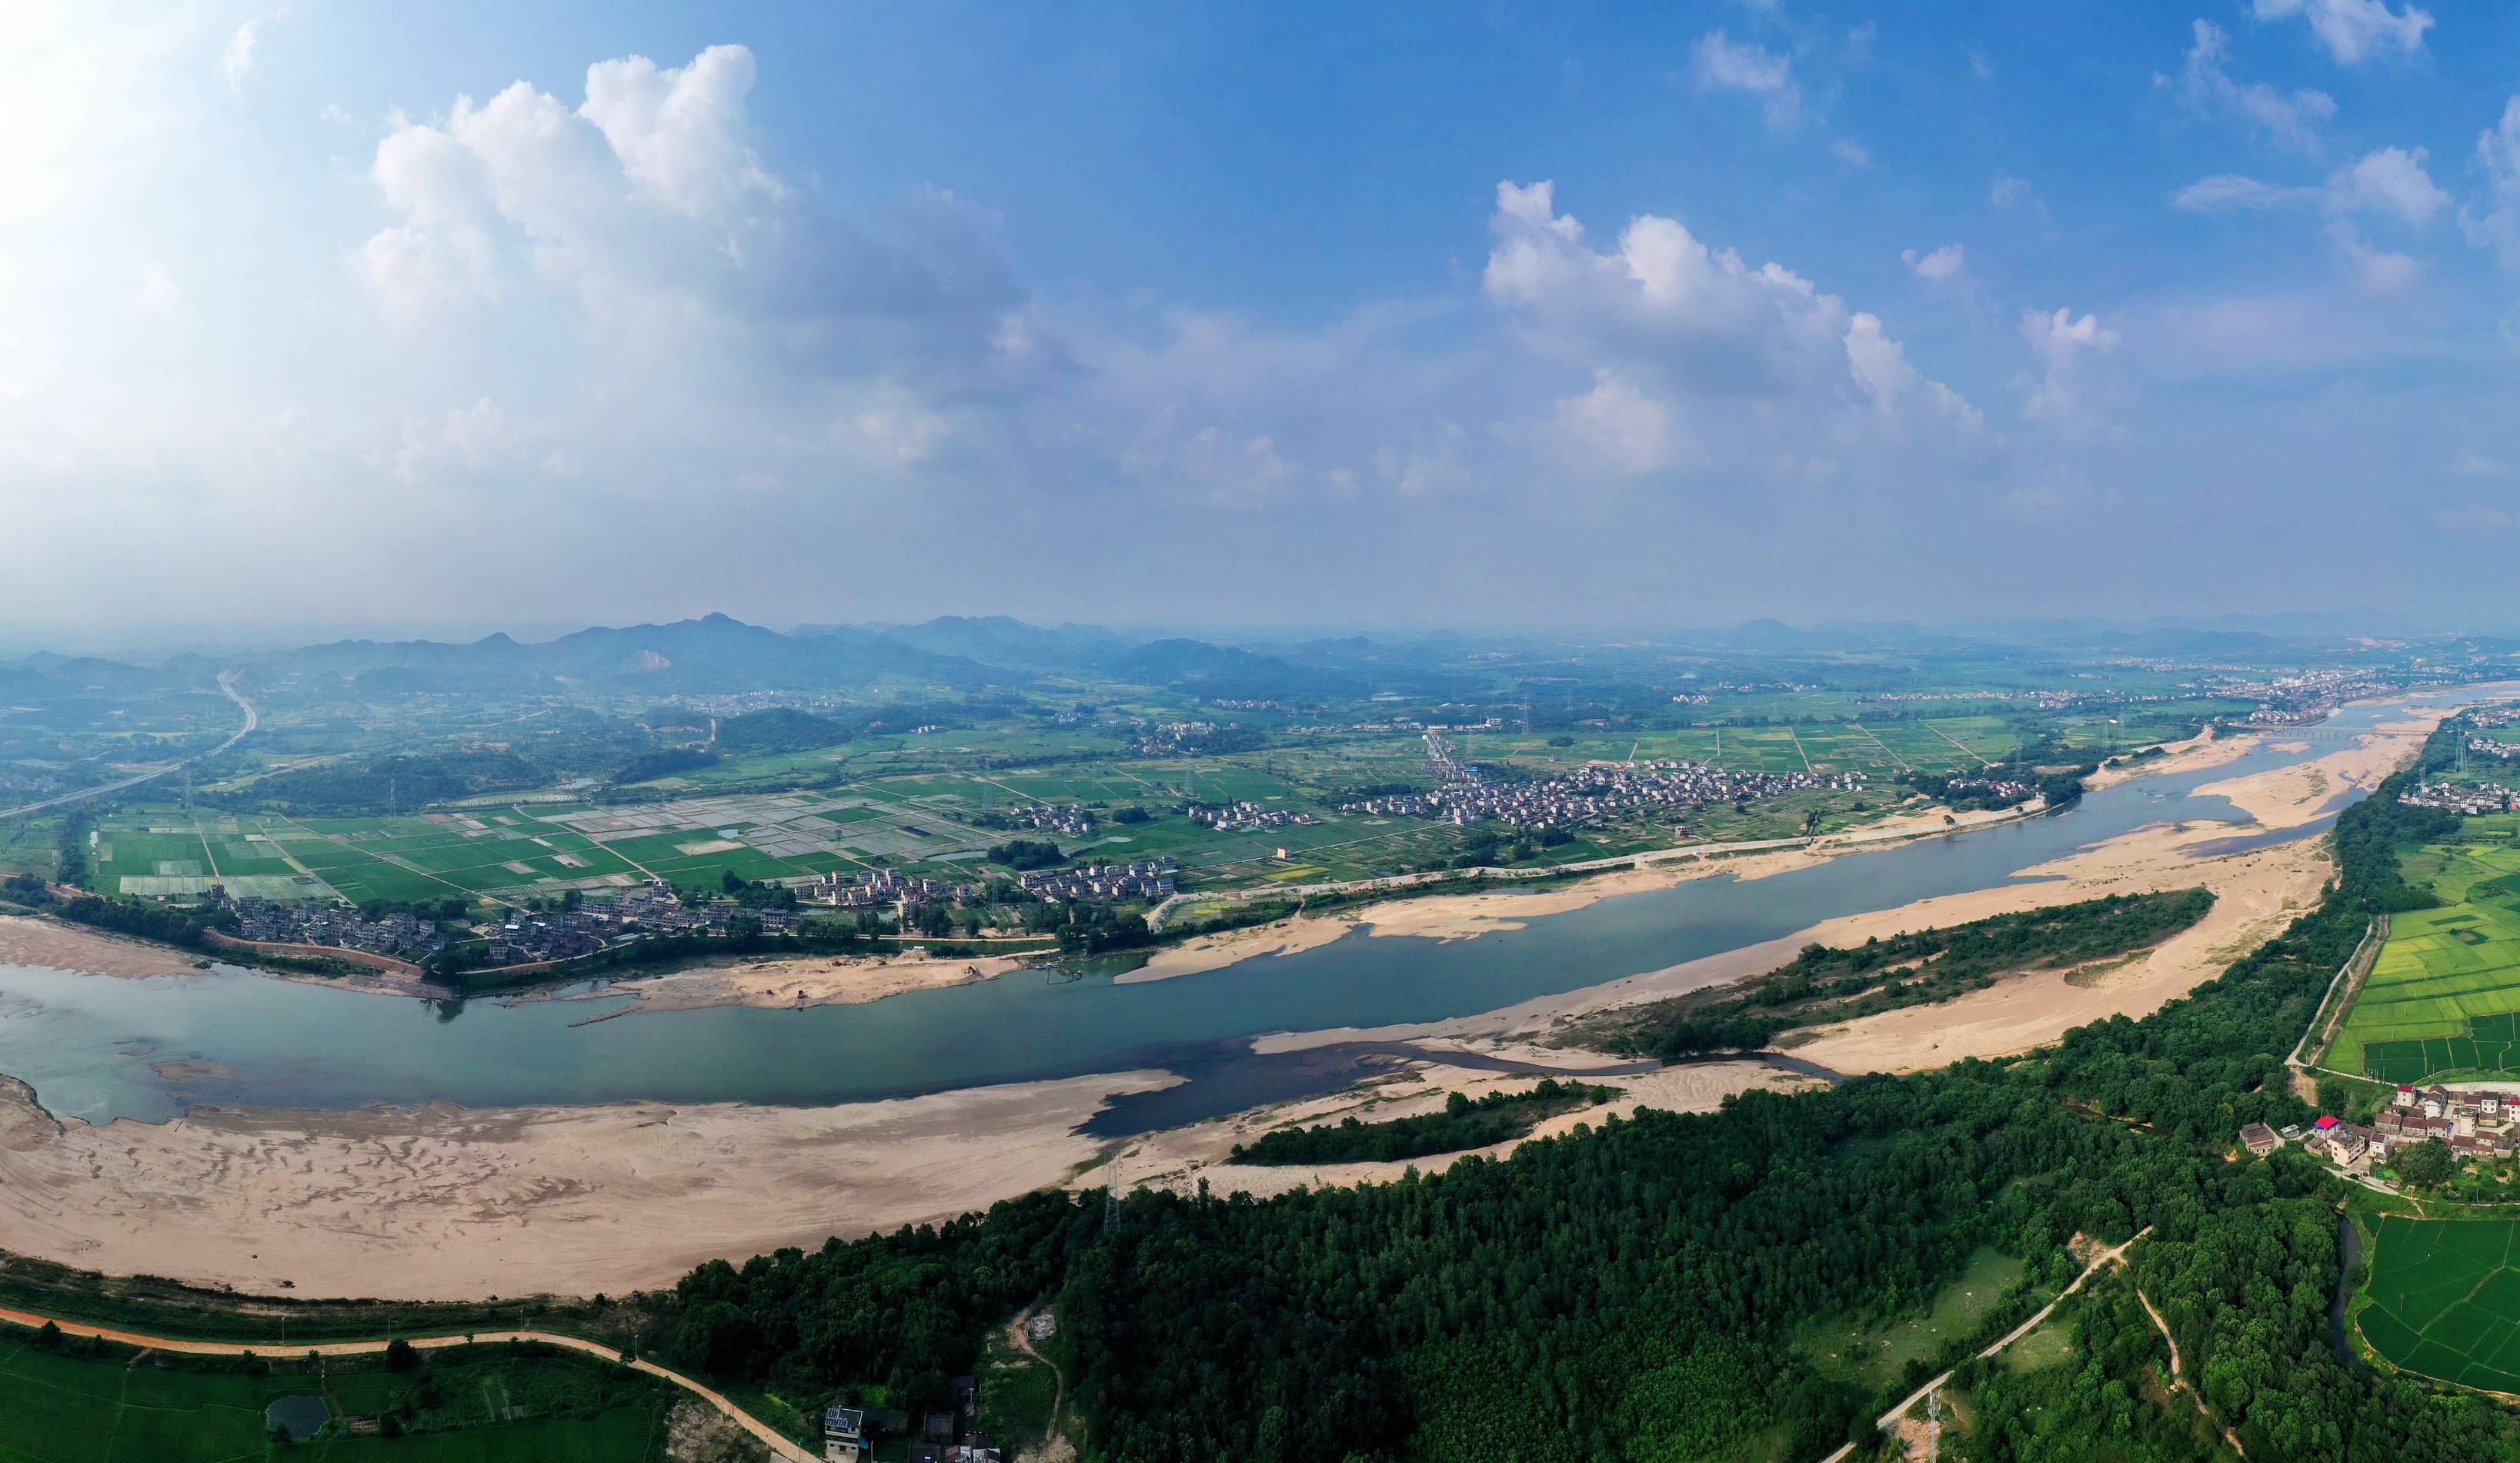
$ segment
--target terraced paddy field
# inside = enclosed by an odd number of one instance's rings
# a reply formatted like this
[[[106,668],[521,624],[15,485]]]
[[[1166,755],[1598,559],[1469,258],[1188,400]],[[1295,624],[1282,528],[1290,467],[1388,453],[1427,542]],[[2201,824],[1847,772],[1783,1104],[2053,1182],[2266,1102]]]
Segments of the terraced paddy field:
[[[2392,1215],[2379,1218],[2370,1277],[2356,1314],[2356,1325],[2380,1357],[2410,1371],[2480,1390],[2520,1394],[2520,1220],[2489,1219],[2427,1220]]]
[[[2391,915],[2389,937],[2322,1065],[2394,1082],[2413,1082],[2445,1074],[2520,1073],[2520,843],[2514,842],[2520,819],[2508,815],[2465,820],[2459,838],[2400,852],[2408,878],[2430,883],[2444,901],[2443,907]]]

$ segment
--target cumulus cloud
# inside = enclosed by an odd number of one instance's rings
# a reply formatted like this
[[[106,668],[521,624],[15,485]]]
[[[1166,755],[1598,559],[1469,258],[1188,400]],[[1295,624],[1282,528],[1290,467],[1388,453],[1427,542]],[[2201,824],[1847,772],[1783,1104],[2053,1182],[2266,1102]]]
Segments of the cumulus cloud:
[[[829,217],[766,166],[751,142],[744,110],[756,67],[742,46],[713,46],[679,69],[633,56],[589,67],[583,103],[575,109],[520,80],[482,103],[459,96],[442,123],[404,122],[380,142],[370,176],[395,220],[372,236],[349,262],[388,314],[411,323],[499,296],[521,270],[541,285],[569,292],[623,348],[681,359],[711,352],[754,368],[827,379],[880,376],[893,384],[966,392],[1001,387],[1009,371],[1050,369],[1058,351],[1036,331],[1008,329],[1028,305],[996,239],[994,218],[934,190],[904,200],[875,232]]]
[[[2480,133],[2477,145],[2478,164],[2486,179],[2486,193],[2480,204],[2461,209],[2460,222],[2473,243],[2496,250],[2504,267],[2520,273],[2520,95],[2509,99],[2498,122]]]
[[[1948,284],[1959,279],[1966,267],[1963,246],[1953,244],[1940,247],[1922,254],[1912,249],[1903,251],[1900,257],[1915,277],[1936,284]]]
[[[2096,359],[2113,351],[2120,341],[2117,332],[2101,325],[2094,314],[2087,312],[2077,319],[2069,308],[2059,307],[2051,313],[2025,310],[2020,323],[2021,332],[2042,363],[2042,373],[2029,390],[2023,409],[2027,416],[2074,434],[2091,434],[2103,430],[2097,415],[2099,388],[2094,381]]]
[[[2192,42],[2178,77],[2156,74],[2156,84],[2175,91],[2186,106],[2203,115],[2237,115],[2257,125],[2273,140],[2314,156],[2322,149],[2317,125],[2333,117],[2337,109],[2332,96],[2308,88],[2285,94],[2263,82],[2241,83],[2228,74],[2229,37],[2224,29],[2200,18],[2192,23]]]
[[[2359,211],[2392,216],[2414,228],[2422,228],[2452,203],[2448,195],[2436,185],[2424,167],[2426,149],[2407,150],[2393,147],[2375,151],[2331,176],[2327,191],[2330,206],[2340,211]]]
[[[2339,64],[2354,66],[2381,56],[2413,54],[2424,47],[2424,33],[2434,23],[2434,17],[2409,3],[2403,12],[2392,11],[2385,0],[2252,0],[2252,16],[2261,23],[2295,17],[2307,18],[2314,35]]]
[[[1690,47],[1692,75],[1698,90],[1739,92],[1760,102],[1767,124],[1774,130],[1788,130],[1799,120],[1802,105],[1801,92],[1792,78],[1790,61],[1752,43],[1733,43],[1722,28],[1703,35]]]
[[[1578,219],[1556,211],[1552,183],[1500,184],[1484,285],[1489,297],[1508,311],[1525,341],[1545,354],[1584,364],[1593,379],[1588,392],[1558,402],[1554,421],[1560,440],[1581,429],[1605,445],[1603,455],[1636,471],[1672,464],[1683,441],[1698,459],[1774,457],[1781,438],[1819,434],[1875,439],[1886,423],[1912,443],[1960,450],[1984,445],[1982,419],[1958,392],[1918,372],[1873,314],[1858,312],[1778,263],[1750,267],[1735,251],[1711,248],[1676,219],[1646,213],[1630,221],[1610,250],[1595,249]]]

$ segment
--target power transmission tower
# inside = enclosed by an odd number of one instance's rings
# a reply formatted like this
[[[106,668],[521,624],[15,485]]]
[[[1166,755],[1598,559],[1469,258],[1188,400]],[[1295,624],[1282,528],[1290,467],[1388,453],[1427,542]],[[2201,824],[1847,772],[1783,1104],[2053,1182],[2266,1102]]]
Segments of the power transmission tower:
[[[1929,1394],[1929,1463],[1938,1463],[1940,1411],[1939,1398],[1939,1390]]]

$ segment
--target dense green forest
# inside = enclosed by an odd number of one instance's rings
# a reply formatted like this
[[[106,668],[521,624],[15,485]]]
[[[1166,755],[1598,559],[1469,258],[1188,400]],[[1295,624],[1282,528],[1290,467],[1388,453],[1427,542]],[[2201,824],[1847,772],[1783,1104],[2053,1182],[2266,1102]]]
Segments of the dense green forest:
[[[2008,1250],[2048,1285],[2079,1268],[2062,1247],[2077,1232],[2115,1242],[2154,1226],[2129,1257],[2216,1414],[2260,1460],[2431,1463],[2514,1456],[2513,1419],[2488,1401],[2339,1361],[2324,1327],[2339,1272],[2335,1179],[2289,1148],[2265,1161],[2230,1157],[2238,1124],[2307,1120],[2282,1062],[2376,910],[2421,907],[2429,892],[2401,879],[2393,846],[2437,832],[2439,815],[2397,805],[2394,780],[2338,820],[2339,875],[2321,905],[2216,980],[2141,1021],[2118,1018],[2079,1029],[2036,1057],[1787,1095],[1754,1090],[1709,1115],[1642,1114],[1393,1184],[1299,1191],[1267,1201],[1141,1190],[1121,1198],[1038,1194],[949,1224],[699,1269],[663,1300],[672,1358],[738,1384],[808,1396],[847,1384],[923,1399],[975,1357],[984,1330],[1021,1304],[1051,1297],[1060,1304],[1059,1353],[1097,1458],[1724,1458],[1764,1437],[1799,1460],[1822,1456],[1895,1395],[1818,1373],[1790,1344],[1798,1323],[1838,1314],[1887,1318],[1912,1310],[1983,1245]],[[2160,1463],[2196,1455],[2191,1434],[2156,1418],[2128,1316],[2087,1305],[2085,1363],[1992,1387],[1978,1456]],[[1909,1381],[1927,1375],[1950,1354],[1912,1361]]]
[[[2067,967],[2145,948],[2196,924],[2213,906],[2210,891],[2198,889],[2115,896],[1981,919],[1948,929],[1929,929],[1842,948],[1810,943],[1790,963],[1751,983],[1627,1009],[1599,1024],[1593,1037],[1624,1050],[1666,1057],[1766,1046],[1785,1030],[1907,1006],[1947,1000],[2011,972]]]
[[[1393,1162],[1484,1147],[1523,1135],[1545,1119],[1608,1101],[1620,1095],[1617,1089],[1548,1078],[1522,1092],[1496,1093],[1474,1100],[1460,1091],[1450,1094],[1443,1112],[1370,1123],[1353,1117],[1336,1123],[1277,1130],[1232,1150],[1235,1162],[1257,1165],[1313,1165],[1355,1162]]]

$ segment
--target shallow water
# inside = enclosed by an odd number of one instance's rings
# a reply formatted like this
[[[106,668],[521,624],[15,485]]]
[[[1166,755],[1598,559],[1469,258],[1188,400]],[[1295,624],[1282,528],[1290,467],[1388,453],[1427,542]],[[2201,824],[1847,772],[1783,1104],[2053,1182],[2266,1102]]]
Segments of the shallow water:
[[[2341,744],[2318,739],[2300,753],[2264,750],[2204,772],[2146,777],[2091,795],[2065,813],[1857,853],[1745,884],[1722,877],[1607,898],[1512,929],[1456,940],[1353,935],[1324,946],[1159,982],[1114,984],[1107,973],[1074,981],[1033,972],[857,1005],[776,1011],[742,1007],[649,1013],[578,1026],[609,1001],[470,1002],[456,1007],[348,992],[233,969],[138,981],[0,966],[0,1071],[32,1083],[46,1106],[68,1117],[159,1120],[196,1103],[329,1108],[442,1100],[471,1107],[655,1100],[816,1104],[904,1096],[963,1087],[1165,1066],[1210,1082],[1250,1082],[1215,1061],[1262,1032],[1421,1023],[1475,1014],[1787,936],[1825,919],[2019,881],[2019,872],[2143,825],[2172,819],[2247,821],[2226,799],[2194,796],[2196,786],[2320,756]],[[2321,730],[2355,732],[2401,713],[2405,701],[2341,712]]]

